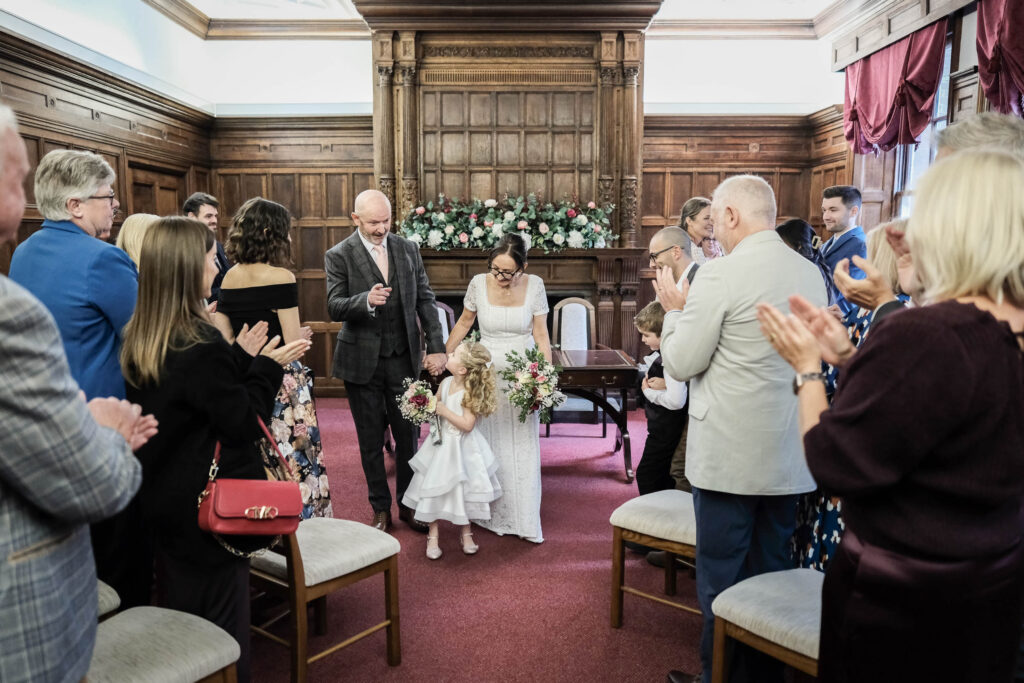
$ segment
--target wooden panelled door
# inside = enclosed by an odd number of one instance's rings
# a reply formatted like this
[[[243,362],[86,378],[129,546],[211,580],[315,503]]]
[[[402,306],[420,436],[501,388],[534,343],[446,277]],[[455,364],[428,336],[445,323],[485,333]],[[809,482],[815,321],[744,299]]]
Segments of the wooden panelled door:
[[[128,206],[123,210],[127,216],[133,213],[149,213],[161,216],[179,215],[186,196],[186,175],[184,171],[159,171],[146,168],[130,167],[131,198]]]

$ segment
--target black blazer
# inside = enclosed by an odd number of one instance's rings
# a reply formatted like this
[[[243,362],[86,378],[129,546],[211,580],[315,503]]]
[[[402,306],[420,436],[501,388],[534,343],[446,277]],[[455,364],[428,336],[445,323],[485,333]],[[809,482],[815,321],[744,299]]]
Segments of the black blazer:
[[[264,479],[266,475],[256,444],[262,433],[257,420],[257,414],[267,422],[284,375],[282,366],[264,356],[251,357],[236,345],[229,346],[215,328],[204,327],[205,342],[182,350],[168,350],[160,384],[137,388],[127,383],[128,400],[141,404],[144,413],[152,413],[159,421],[159,432],[136,453],[143,466],[143,483],[139,494],[145,519],[159,548],[176,559],[194,564],[209,565],[227,562],[234,558],[211,536],[198,528],[197,497],[206,485],[216,442],[223,443],[218,478]],[[235,545],[243,549],[244,540]]]
[[[386,284],[357,231],[325,253],[325,267],[327,279],[328,310],[331,320],[345,323],[339,334],[333,364],[332,376],[363,385],[372,378],[378,362],[380,347],[380,323],[367,306],[368,291],[377,283]],[[422,361],[417,316],[422,327],[426,341],[427,353],[440,353],[445,351],[434,295],[430,287],[418,247],[410,241],[392,232],[387,238],[389,255],[395,266],[392,276],[399,278],[401,305],[407,333],[410,361],[408,377],[419,377]]]

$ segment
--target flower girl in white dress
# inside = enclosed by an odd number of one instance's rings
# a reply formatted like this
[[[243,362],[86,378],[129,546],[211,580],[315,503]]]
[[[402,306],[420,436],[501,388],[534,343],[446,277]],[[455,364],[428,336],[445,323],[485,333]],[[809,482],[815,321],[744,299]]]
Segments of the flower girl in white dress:
[[[444,519],[462,527],[461,540],[463,552],[470,556],[478,551],[469,526],[470,520],[490,520],[490,503],[501,496],[501,487],[495,474],[498,466],[490,446],[475,427],[478,417],[490,415],[496,410],[496,380],[489,351],[480,343],[467,339],[450,354],[446,366],[452,376],[442,381],[437,394],[436,413],[440,419],[441,443],[431,435],[409,463],[414,473],[402,502],[415,510],[415,519],[429,523],[426,556],[432,560],[440,558],[438,520]]]

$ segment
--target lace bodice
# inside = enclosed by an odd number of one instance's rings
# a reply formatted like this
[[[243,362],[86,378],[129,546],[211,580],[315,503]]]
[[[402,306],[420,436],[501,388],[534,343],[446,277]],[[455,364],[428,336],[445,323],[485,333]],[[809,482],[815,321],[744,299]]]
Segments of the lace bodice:
[[[546,314],[549,310],[543,280],[536,275],[528,275],[527,289],[523,306],[499,306],[491,304],[487,299],[487,274],[478,274],[471,281],[464,300],[464,306],[469,310],[477,312],[482,342],[494,353],[500,346],[506,350],[523,350],[533,346],[532,333],[534,316]],[[501,367],[504,362],[504,353],[493,359]]]

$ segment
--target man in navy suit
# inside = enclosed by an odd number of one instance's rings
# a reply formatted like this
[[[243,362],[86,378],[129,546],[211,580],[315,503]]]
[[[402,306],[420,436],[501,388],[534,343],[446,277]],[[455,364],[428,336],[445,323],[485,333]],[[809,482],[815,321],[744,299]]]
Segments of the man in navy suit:
[[[865,273],[853,264],[852,256],[857,255],[866,259],[866,244],[864,232],[859,224],[862,203],[861,192],[854,186],[833,186],[824,189],[822,204],[822,217],[826,230],[831,236],[821,247],[820,251],[832,274],[841,259],[851,259],[850,274],[854,279],[864,279]],[[837,295],[837,304],[846,316],[855,306]]]

